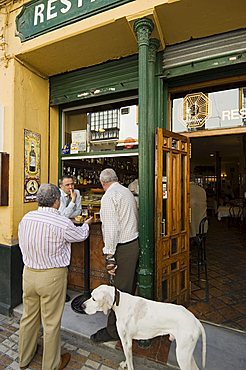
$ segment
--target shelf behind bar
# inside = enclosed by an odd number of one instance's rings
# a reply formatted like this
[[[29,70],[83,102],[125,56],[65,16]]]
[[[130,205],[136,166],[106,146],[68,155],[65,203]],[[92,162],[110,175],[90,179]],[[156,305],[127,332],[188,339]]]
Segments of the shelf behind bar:
[[[96,152],[90,153],[86,152],[85,154],[80,153],[75,155],[73,154],[69,154],[61,156],[61,160],[81,159],[96,158],[116,157],[136,156],[138,156],[138,149],[134,149],[136,150],[123,151],[119,152],[115,151],[105,152]]]

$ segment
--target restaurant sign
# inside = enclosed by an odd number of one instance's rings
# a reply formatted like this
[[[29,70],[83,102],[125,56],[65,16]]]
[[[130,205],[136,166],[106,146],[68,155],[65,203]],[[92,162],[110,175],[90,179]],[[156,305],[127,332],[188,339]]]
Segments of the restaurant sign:
[[[210,100],[207,95],[201,92],[187,95],[183,99],[179,107],[179,121],[183,123],[186,127],[191,129],[194,128],[199,128],[204,126],[211,114],[211,104]]]
[[[16,18],[16,28],[17,30],[16,35],[20,37],[21,41],[25,41],[50,31],[75,22],[112,8],[113,8],[135,0],[32,0],[23,6],[22,10]]]

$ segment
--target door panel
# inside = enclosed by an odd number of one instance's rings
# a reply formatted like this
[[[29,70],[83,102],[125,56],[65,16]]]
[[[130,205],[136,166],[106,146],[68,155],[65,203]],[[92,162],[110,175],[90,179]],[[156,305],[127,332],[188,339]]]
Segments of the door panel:
[[[156,164],[155,173],[156,187],[155,191],[156,197],[155,201],[156,239],[155,263],[156,269],[156,296],[159,301],[176,302],[174,303],[185,304],[189,299],[190,286],[189,277],[189,138],[163,129],[157,129],[156,138]]]

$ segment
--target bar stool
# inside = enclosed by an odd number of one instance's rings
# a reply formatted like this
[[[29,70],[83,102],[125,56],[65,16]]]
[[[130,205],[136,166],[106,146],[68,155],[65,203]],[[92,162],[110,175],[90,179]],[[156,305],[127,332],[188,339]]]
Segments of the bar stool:
[[[205,299],[207,303],[209,300],[209,285],[207,267],[206,243],[206,241],[208,224],[208,220],[206,216],[200,221],[199,228],[199,232],[196,236],[197,256],[197,263],[198,283],[201,288],[201,281],[204,280],[205,282]],[[204,279],[201,279],[201,275],[203,269],[204,271]]]

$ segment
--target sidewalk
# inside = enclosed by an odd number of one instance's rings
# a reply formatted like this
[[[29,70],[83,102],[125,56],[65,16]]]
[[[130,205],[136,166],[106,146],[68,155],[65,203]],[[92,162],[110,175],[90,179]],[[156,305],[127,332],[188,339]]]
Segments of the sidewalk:
[[[114,348],[117,342],[113,342],[102,344],[94,344],[89,340],[89,336],[99,328],[104,326],[106,322],[106,316],[100,313],[92,316],[75,314],[71,309],[70,302],[66,303],[62,323],[62,353],[67,352],[71,353],[71,359],[66,369],[70,370],[74,369],[89,370],[93,369],[102,370],[111,370],[119,368],[119,363],[124,360],[123,352],[119,349]],[[0,370],[5,369],[19,369],[18,362],[18,342],[19,322],[22,306],[19,306],[14,312],[14,316],[10,318],[0,314]],[[142,358],[134,356],[134,362],[135,370],[170,369],[161,364]],[[34,370],[41,369],[42,351],[42,334],[40,331],[39,346],[38,351],[30,365],[29,369]],[[74,292],[70,292],[72,296]]]

